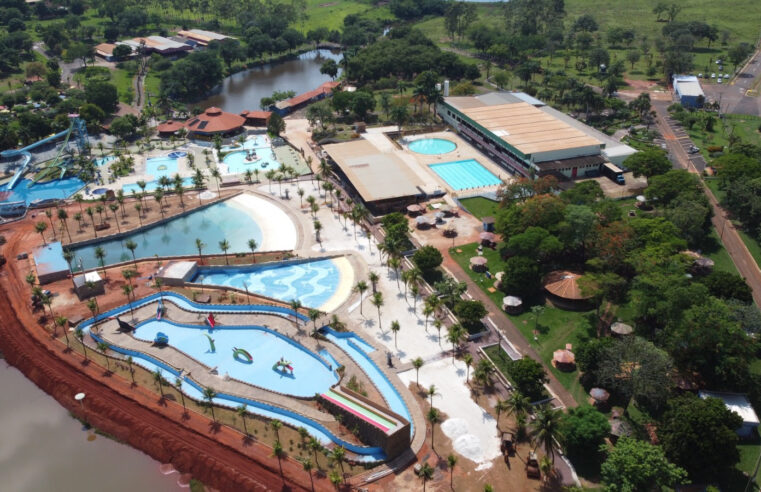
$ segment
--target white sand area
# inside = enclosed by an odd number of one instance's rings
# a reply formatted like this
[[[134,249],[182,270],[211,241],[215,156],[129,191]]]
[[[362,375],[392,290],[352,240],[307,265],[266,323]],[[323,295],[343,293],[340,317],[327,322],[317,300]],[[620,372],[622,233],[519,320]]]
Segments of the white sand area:
[[[337,289],[334,293],[325,303],[318,307],[320,311],[328,313],[337,309],[351,295],[354,284],[354,271],[352,266],[348,259],[344,257],[332,258],[332,260],[338,271],[340,277]]]
[[[262,244],[258,246],[258,251],[275,251],[292,250],[296,248],[298,241],[298,236],[296,228],[290,217],[274,203],[252,194],[243,193],[225,201],[226,204],[250,215],[262,231]]]

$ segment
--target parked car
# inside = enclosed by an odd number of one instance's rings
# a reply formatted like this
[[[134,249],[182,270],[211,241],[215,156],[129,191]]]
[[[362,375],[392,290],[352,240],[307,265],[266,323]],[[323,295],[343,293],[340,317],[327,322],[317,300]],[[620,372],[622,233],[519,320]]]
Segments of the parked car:
[[[697,147],[693,145],[691,145],[688,150],[689,155],[690,154],[693,154],[698,153],[700,149]]]
[[[532,478],[537,478],[537,479],[541,478],[541,475],[537,458],[536,453],[532,451],[529,454],[528,458],[526,462],[526,469],[527,477]]]
[[[722,84],[723,82],[723,80],[720,76],[717,80],[717,83]]]
[[[712,79],[716,78],[716,73],[712,73],[711,76]]]
[[[699,73],[698,76],[698,78],[703,78],[703,73]]]
[[[512,433],[506,432],[502,433],[500,449],[503,454],[511,455],[515,453],[513,437]]]

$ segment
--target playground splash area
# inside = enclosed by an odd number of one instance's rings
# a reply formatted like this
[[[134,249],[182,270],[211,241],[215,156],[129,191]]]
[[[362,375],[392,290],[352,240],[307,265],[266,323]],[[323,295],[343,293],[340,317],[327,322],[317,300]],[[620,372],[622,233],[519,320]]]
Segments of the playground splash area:
[[[212,328],[202,325],[180,324],[164,320],[150,320],[136,327],[135,338],[149,342],[153,342],[159,332],[166,335],[168,344],[210,368],[216,368],[217,373],[279,393],[300,397],[312,397],[316,393],[322,393],[338,382],[338,376],[322,358],[295,342],[263,326],[219,326]]]
[[[179,380],[179,387],[186,395],[199,401],[206,401],[205,388],[213,388],[213,404],[233,408],[246,405],[248,412],[267,418],[276,419],[294,428],[302,427],[323,444],[341,445],[359,461],[373,462],[390,458],[408,448],[413,432],[410,426],[410,412],[400,394],[388,377],[368,354],[375,349],[352,332],[337,333],[326,327],[321,330],[325,338],[319,341],[307,335],[298,325],[308,323],[307,317],[284,307],[265,305],[242,305],[198,304],[177,293],[166,292],[149,296],[100,314],[80,325],[85,334],[89,333],[94,341],[107,343],[114,353],[132,357],[135,363],[152,372],[158,372],[169,381]],[[377,402],[356,398],[341,387],[342,377],[363,372],[367,382],[380,396]],[[359,433],[359,440],[337,431],[338,413],[343,416],[344,426],[349,421],[378,429],[382,432]]]
[[[72,249],[78,265],[80,260],[85,269],[96,268],[101,265],[95,254],[96,248],[101,247],[105,252],[104,265],[132,260],[132,253],[126,246],[132,240],[137,246],[134,252],[136,258],[184,256],[195,256],[199,254],[195,239],[200,239],[203,243],[202,254],[222,254],[221,241],[227,241],[229,245],[228,254],[251,253],[248,243],[251,238],[257,242],[257,251],[275,251],[292,250],[297,246],[298,235],[294,224],[288,215],[276,205],[256,195],[242,193],[229,199],[201,208],[159,224],[113,239],[106,239]]]
[[[192,282],[200,284],[231,287],[287,302],[298,300],[304,306],[327,312],[337,307],[344,302],[350,293],[353,277],[353,271],[348,259],[341,257],[329,259],[306,260],[272,264],[254,265],[239,267],[201,267]]]

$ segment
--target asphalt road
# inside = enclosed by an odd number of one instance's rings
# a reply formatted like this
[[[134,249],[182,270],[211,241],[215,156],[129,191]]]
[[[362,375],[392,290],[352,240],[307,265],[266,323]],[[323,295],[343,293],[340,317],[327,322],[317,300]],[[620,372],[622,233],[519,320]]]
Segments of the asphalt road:
[[[725,113],[733,113],[760,116],[761,112],[761,50],[758,50],[747,64],[740,69],[740,73],[728,83],[722,84],[703,82],[703,88],[707,98],[711,100],[720,101],[721,111]]]

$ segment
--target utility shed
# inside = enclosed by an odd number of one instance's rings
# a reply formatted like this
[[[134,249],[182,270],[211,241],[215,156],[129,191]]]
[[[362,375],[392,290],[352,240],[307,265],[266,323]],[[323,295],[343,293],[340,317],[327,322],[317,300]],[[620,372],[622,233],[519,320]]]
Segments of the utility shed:
[[[705,100],[705,95],[702,89],[700,82],[697,77],[689,75],[673,75],[673,85],[675,94],[680,103],[684,106],[693,108],[702,107]]]

